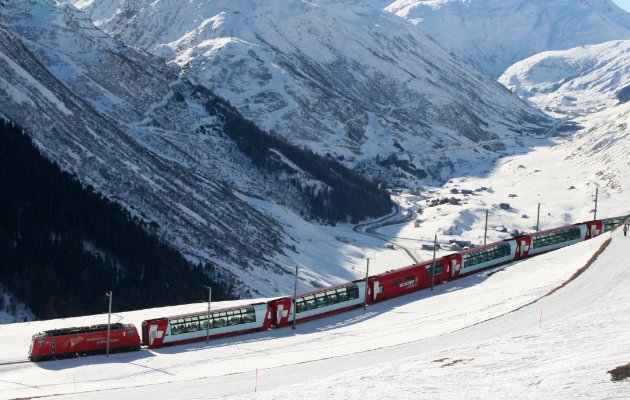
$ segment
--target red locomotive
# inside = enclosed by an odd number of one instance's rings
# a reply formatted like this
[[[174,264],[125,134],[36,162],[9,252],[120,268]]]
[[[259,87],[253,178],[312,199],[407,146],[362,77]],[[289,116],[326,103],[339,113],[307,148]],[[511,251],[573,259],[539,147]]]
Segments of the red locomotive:
[[[32,336],[32,340],[29,352],[29,361],[40,361],[86,355],[105,354],[107,345],[107,336],[108,324],[83,327],[75,327],[45,331]],[[110,352],[115,352],[139,350],[141,345],[139,335],[134,324],[111,324],[110,335]]]

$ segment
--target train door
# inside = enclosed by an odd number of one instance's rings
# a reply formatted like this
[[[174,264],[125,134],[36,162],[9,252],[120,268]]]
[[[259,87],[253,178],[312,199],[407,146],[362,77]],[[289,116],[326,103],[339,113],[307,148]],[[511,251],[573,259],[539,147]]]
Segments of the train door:
[[[586,223],[587,227],[587,231],[586,233],[585,240],[587,240],[595,237],[600,235],[601,234],[603,229],[603,225],[602,221],[592,221]]]
[[[54,354],[55,354],[56,350],[55,339],[52,339],[51,342],[51,353]]]
[[[526,236],[515,239],[516,244],[516,248],[514,260],[517,260],[528,257],[531,246],[532,240],[530,236]]]
[[[453,254],[443,258],[443,264],[447,266],[448,274],[447,276],[451,279],[454,279],[458,277],[463,263],[463,258],[461,254]]]

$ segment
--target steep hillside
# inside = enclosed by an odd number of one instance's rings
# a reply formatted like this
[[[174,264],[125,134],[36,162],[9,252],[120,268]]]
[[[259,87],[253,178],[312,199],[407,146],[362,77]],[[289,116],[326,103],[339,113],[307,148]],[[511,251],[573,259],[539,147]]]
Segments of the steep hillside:
[[[420,29],[426,32],[444,47],[488,75],[497,77],[511,65],[535,54],[549,50],[564,50],[584,45],[591,45],[619,39],[630,39],[630,14],[622,10],[611,0],[433,0],[429,1],[399,0],[385,8],[412,22]]]
[[[144,230],[138,218],[133,218],[118,205],[102,197],[42,156],[30,138],[17,127],[0,119],[0,198],[0,282],[6,283],[11,294],[24,303],[41,319],[95,314],[105,311],[104,293],[111,291],[116,293],[114,304],[117,310],[130,310],[161,305],[174,305],[198,301],[207,294],[205,286],[212,286],[215,299],[233,299],[229,284],[218,279],[210,280],[206,272],[213,272],[212,265],[193,265],[182,257],[177,251]],[[17,309],[15,299],[9,299],[9,312]],[[0,284],[0,311],[5,296]]]
[[[47,1],[36,2],[16,1],[4,6],[0,20],[0,113],[22,126],[34,139],[42,151],[65,170],[121,205],[163,240],[174,246],[191,260],[211,263],[234,285],[237,294],[250,297],[252,289],[268,294],[283,290],[292,279],[285,275],[286,266],[295,266],[295,243],[273,217],[248,204],[257,201],[282,204],[290,210],[312,218],[334,219],[328,208],[330,198],[341,191],[346,195],[364,198],[366,191],[377,193],[377,211],[358,210],[348,213],[354,220],[389,212],[389,199],[382,191],[360,179],[359,184],[351,179],[343,180],[337,191],[322,181],[315,179],[307,167],[300,168],[281,152],[268,152],[269,163],[263,166],[255,164],[223,130],[228,114],[210,112],[208,102],[219,102],[225,111],[231,108],[211,92],[179,76],[179,70],[165,65],[162,59],[118,43],[94,27],[86,16],[71,6]],[[262,132],[242,128],[238,133],[245,138]],[[308,279],[329,281],[329,276]],[[337,206],[335,216],[342,214]]]
[[[430,38],[402,19],[357,0],[322,0],[306,2],[296,0],[240,1],[213,0],[199,4],[179,0],[131,1],[94,0],[73,2],[90,14],[96,25],[118,40],[153,53],[182,68],[182,76],[209,88],[235,105],[239,111],[265,129],[283,136],[290,142],[343,160],[351,167],[361,168],[364,163],[395,154],[408,172],[404,174],[410,186],[429,175],[439,180],[445,179],[456,164],[494,155],[503,148],[502,138],[544,131],[550,119],[506,91],[494,81],[453,57]],[[381,178],[389,180],[402,169],[394,164]]]

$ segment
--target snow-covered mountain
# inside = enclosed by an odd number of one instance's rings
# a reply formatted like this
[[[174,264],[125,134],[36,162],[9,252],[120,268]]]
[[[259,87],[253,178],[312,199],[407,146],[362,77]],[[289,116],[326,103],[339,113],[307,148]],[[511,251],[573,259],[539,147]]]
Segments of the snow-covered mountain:
[[[96,25],[118,40],[153,53],[182,68],[182,76],[209,88],[235,105],[246,116],[265,129],[282,135],[294,144],[305,145],[320,153],[341,157],[352,167],[366,170],[365,164],[393,154],[407,163],[410,179],[423,178],[426,172],[439,180],[448,176],[454,165],[489,156],[503,148],[502,138],[543,131],[551,121],[545,114],[531,108],[488,77],[455,58],[410,23],[359,0],[322,0],[307,2],[297,0],[241,1],[213,0],[201,3],[178,0],[144,1],[78,0],[73,3],[90,14]]]
[[[577,170],[582,170],[582,179],[602,182],[603,186],[622,193],[630,177],[630,131],[626,128],[630,122],[630,41],[612,41],[603,44],[579,47],[563,51],[550,51],[535,55],[511,66],[498,80],[508,88],[534,104],[581,130],[552,150],[555,158],[562,159],[561,164]]]
[[[279,155],[276,162],[287,164],[278,174],[262,173],[221,130],[224,117],[216,108],[211,116],[204,105],[214,94],[192,84],[178,75],[178,69],[165,65],[162,59],[118,43],[93,26],[87,16],[72,6],[48,1],[14,1],[4,6],[0,15],[0,114],[19,124],[30,133],[44,153],[65,169],[141,218],[149,229],[177,248],[191,260],[215,263],[224,278],[235,284],[237,293],[247,296],[248,290],[257,288],[263,294],[277,293],[278,288],[293,280],[285,274],[287,265],[294,266],[295,242],[284,231],[283,226],[267,212],[248,204],[254,201],[284,204],[297,212],[304,209],[305,203],[292,181],[301,186],[322,186]],[[334,282],[304,269],[305,285]]]
[[[439,43],[462,59],[489,75],[497,77],[511,65],[535,54],[549,50],[564,50],[580,46],[597,44],[613,40],[630,39],[630,14],[620,8],[611,0],[432,0],[428,1],[398,0],[385,8],[412,22],[420,29],[426,32]]]
[[[498,81],[515,93],[542,108],[572,117],[584,117],[626,102],[630,99],[630,41],[612,41],[603,44],[579,47],[563,51],[551,51],[538,54],[517,63],[506,70]]]

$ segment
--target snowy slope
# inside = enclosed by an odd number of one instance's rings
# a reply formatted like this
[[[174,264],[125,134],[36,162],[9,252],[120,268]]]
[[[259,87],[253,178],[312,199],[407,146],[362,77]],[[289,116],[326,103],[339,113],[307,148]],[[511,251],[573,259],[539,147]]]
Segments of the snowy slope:
[[[580,127],[584,128],[556,149],[554,158],[561,159],[560,164],[583,170],[584,178],[599,180],[604,187],[620,192],[628,189],[627,183],[630,176],[630,160],[629,156],[630,140],[627,129],[630,108],[626,92],[630,84],[629,64],[630,41],[614,41],[597,45],[580,47],[564,51],[547,52],[535,55],[510,67],[498,80],[508,88],[539,107]]]
[[[385,8],[412,22],[420,29],[426,32],[444,47],[486,74],[497,77],[511,65],[535,54],[549,50],[563,50],[585,45],[591,45],[619,39],[630,39],[630,14],[620,8],[611,0],[433,0],[429,1],[399,0]]]
[[[630,41],[612,41],[597,45],[584,46],[562,51],[549,51],[538,54],[517,63],[508,68],[498,81],[520,96],[527,99],[538,107],[574,118],[581,116],[587,119],[589,115],[618,105],[620,101],[617,96],[620,90],[630,85],[630,75],[628,71],[630,64]]]
[[[260,201],[270,208],[281,201],[287,208],[275,206],[287,226],[303,220],[296,215],[305,206],[296,188],[287,183],[294,177],[290,172],[263,175],[222,131],[219,118],[208,114],[203,104],[212,95],[196,88],[159,58],[116,42],[93,26],[85,14],[68,5],[47,1],[38,2],[16,1],[4,6],[0,18],[0,113],[25,128],[34,138],[44,153],[61,166],[123,206],[146,223],[148,228],[194,261],[213,262],[244,297],[291,292],[286,288],[293,280],[285,271],[298,263],[312,266],[317,263],[314,252],[302,252],[297,241],[284,232],[283,225],[255,202]],[[304,267],[304,284],[308,289],[323,284],[329,285],[353,277],[350,270],[316,272]],[[301,171],[295,171],[301,185],[319,185]],[[321,248],[340,246],[332,237]]]
[[[454,58],[427,36],[404,20],[360,1],[322,0],[314,2],[276,0],[261,2],[215,0],[199,3],[176,0],[144,1],[78,0],[73,3],[87,12],[98,27],[124,43],[145,49],[182,68],[184,77],[208,87],[237,106],[242,113],[266,130],[277,132],[294,143],[307,145],[318,152],[344,158],[352,167],[379,154],[384,157],[394,154],[413,166],[419,178],[426,172],[439,179],[449,175],[452,165],[460,161],[493,156],[492,150],[502,149],[501,139],[544,130],[550,123],[548,117],[508,93],[497,83]],[[465,146],[486,141],[493,141],[474,152]],[[452,146],[451,154],[436,153],[430,150]]]
[[[578,394],[588,397],[623,398],[626,385],[611,383],[606,371],[627,362],[628,344],[624,336],[630,326],[630,318],[625,310],[629,298],[627,265],[623,261],[628,239],[616,231],[609,249],[585,272],[565,287],[548,296],[544,296],[565,282],[588,261],[610,234],[548,254],[437,286],[435,291],[424,290],[371,306],[365,311],[360,309],[298,325],[298,330],[284,328],[237,337],[140,352],[31,364],[1,365],[0,393],[6,398],[78,393],[87,398],[141,397],[146,398],[286,398],[355,398],[370,395],[386,398],[415,397],[456,397],[464,391],[470,398],[573,398]],[[1,327],[4,336],[0,348],[4,360],[14,360],[24,356],[30,341],[30,335],[38,330],[103,322],[105,315],[74,319],[16,324]],[[183,307],[123,313],[124,321],[138,323],[144,318],[185,311],[203,310],[204,304]],[[258,372],[257,394],[252,393],[255,386],[256,368]]]

